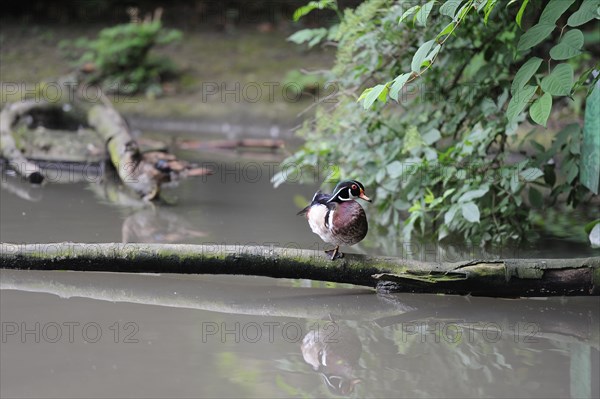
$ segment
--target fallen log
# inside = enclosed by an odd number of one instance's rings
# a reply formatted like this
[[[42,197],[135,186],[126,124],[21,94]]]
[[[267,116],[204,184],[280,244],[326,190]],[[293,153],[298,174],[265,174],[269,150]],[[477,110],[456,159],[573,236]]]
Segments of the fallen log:
[[[62,94],[56,98],[46,98],[47,91],[42,90],[34,100],[25,100],[5,105],[0,114],[0,144],[2,157],[8,160],[10,167],[33,183],[41,183],[46,177],[44,169],[39,167],[33,159],[58,163],[63,162],[79,162],[83,164],[98,163],[108,157],[125,185],[147,201],[155,199],[158,195],[163,184],[175,182],[188,177],[210,174],[210,170],[196,166],[163,151],[142,151],[124,119],[100,90],[96,88],[97,96],[92,100],[85,95],[89,86],[78,84],[77,76],[66,76],[58,79],[56,85]],[[46,128],[44,124],[40,123],[41,132],[28,132],[20,141],[24,144],[33,137],[38,139],[41,149],[29,144],[32,149],[29,153],[23,154],[24,149],[19,147],[16,126],[23,116],[33,120],[50,112],[63,116],[69,112],[71,125],[74,121],[77,126],[74,131],[64,127]],[[59,149],[56,155],[49,154],[47,148]],[[19,126],[27,130],[27,126]]]
[[[12,125],[22,116],[35,108],[46,108],[50,106],[49,102],[32,100],[25,100],[19,103],[7,104],[0,113],[0,151],[2,156],[9,161],[10,167],[26,178],[30,183],[37,184],[41,184],[44,179],[44,177],[38,166],[27,159],[17,147],[16,143],[12,135]]]
[[[221,274],[253,275],[280,278],[311,279],[377,287],[379,292],[410,292],[455,294],[500,297],[510,297],[600,295],[600,257],[565,259],[531,259],[477,260],[453,263],[439,262],[420,262],[397,258],[346,254],[342,260],[332,261],[320,251],[286,248],[253,246],[195,245],[173,244],[123,244],[111,243],[93,244],[71,243],[37,244],[16,244],[2,243],[0,247],[0,267],[10,269],[64,270],[148,273]]]

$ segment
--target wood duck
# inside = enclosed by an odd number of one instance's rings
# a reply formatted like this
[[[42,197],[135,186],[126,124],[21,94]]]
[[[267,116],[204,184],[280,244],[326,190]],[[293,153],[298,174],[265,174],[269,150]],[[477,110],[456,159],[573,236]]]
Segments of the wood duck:
[[[340,245],[353,245],[361,241],[366,235],[368,231],[368,225],[366,215],[361,205],[354,199],[359,198],[369,202],[373,202],[364,194],[364,186],[356,180],[341,181],[335,188],[332,195],[326,194],[319,191],[315,193],[310,204],[298,213],[298,215],[305,215],[312,231],[327,243],[335,245],[334,249],[325,251],[333,260],[344,255],[339,250]]]

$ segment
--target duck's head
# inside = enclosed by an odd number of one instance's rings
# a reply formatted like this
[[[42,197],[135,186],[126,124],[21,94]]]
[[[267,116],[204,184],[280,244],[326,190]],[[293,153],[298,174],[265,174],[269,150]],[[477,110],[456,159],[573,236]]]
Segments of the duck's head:
[[[363,184],[355,180],[349,180],[340,182],[334,189],[331,199],[327,202],[341,202],[354,200],[360,198],[371,203],[372,201],[365,193]]]

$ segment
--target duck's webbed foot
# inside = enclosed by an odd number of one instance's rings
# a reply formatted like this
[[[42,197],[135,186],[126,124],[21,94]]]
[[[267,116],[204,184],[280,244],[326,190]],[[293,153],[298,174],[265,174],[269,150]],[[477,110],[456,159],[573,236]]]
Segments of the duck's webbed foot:
[[[339,246],[337,246],[333,249],[324,251],[327,255],[330,255],[330,259],[333,260],[341,258],[343,258],[344,254],[339,251]]]

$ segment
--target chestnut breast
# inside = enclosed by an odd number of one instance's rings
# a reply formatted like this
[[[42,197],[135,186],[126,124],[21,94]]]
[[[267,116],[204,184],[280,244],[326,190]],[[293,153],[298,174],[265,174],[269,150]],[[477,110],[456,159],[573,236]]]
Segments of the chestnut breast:
[[[335,237],[339,244],[352,245],[356,244],[364,238],[368,231],[368,225],[366,215],[361,205],[355,201],[346,201],[338,204],[333,213],[331,227],[331,231]]]

